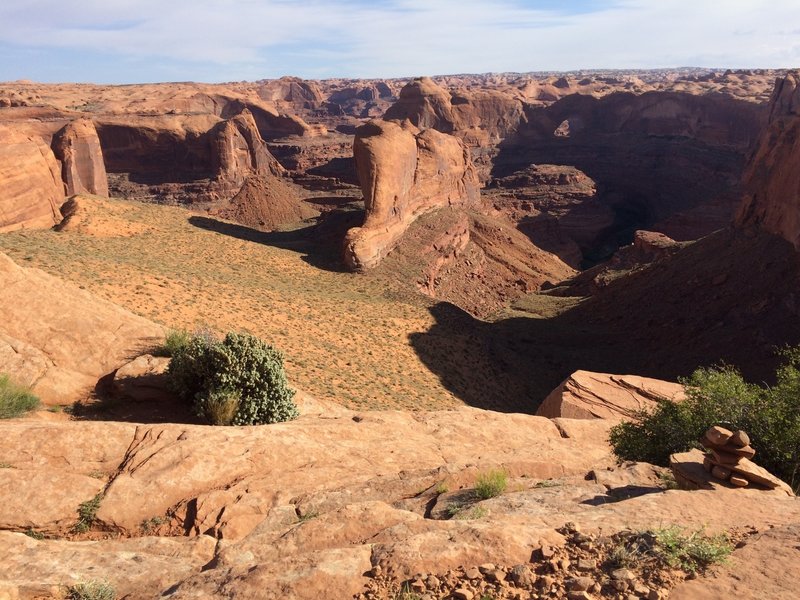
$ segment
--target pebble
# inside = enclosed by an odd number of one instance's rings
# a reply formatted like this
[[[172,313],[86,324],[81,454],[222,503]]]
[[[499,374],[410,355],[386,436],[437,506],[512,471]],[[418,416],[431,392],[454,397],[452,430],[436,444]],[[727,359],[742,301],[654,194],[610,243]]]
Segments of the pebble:
[[[457,589],[452,593],[452,597],[456,600],[471,600],[475,597],[472,591],[462,587]]]

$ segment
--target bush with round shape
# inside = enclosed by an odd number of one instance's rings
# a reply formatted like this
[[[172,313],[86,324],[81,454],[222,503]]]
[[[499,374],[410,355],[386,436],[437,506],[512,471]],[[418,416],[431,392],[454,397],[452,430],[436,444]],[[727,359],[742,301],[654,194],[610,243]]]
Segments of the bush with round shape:
[[[218,424],[248,425],[265,424],[292,420],[299,415],[293,399],[294,391],[289,388],[283,365],[283,358],[280,352],[256,337],[248,334],[229,333],[220,341],[208,335],[195,335],[173,355],[168,370],[170,385],[175,393],[186,402],[192,403],[196,413],[210,422]]]

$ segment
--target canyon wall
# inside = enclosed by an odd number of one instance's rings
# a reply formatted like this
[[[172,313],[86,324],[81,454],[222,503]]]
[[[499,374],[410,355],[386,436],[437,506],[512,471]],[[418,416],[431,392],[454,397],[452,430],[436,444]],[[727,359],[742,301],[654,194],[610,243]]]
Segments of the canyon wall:
[[[777,80],[770,104],[768,122],[749,161],[744,177],[744,198],[736,217],[736,223],[741,226],[757,225],[784,238],[800,250],[800,71],[790,72],[785,78]]]

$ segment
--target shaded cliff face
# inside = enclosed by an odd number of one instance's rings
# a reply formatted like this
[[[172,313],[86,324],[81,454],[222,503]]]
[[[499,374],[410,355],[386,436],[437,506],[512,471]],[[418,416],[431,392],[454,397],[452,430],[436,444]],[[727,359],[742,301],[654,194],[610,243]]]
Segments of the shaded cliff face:
[[[778,80],[770,102],[768,122],[748,163],[744,176],[744,198],[736,218],[736,223],[741,226],[758,225],[771,232],[781,236],[800,250],[800,71],[795,71]]]
[[[422,214],[435,208],[476,202],[478,198],[478,182],[468,152],[456,138],[431,129],[421,132],[405,129],[396,123],[384,121],[373,121],[357,129],[353,150],[356,166],[364,197],[366,214],[363,226],[348,230],[345,241],[345,263],[351,270],[362,271],[376,266],[396,244],[408,226]]]
[[[108,197],[108,184],[102,150],[95,126],[90,119],[80,119],[70,123],[56,133],[53,140],[52,147],[57,158],[62,164],[62,175],[66,188],[66,192],[69,196],[85,192]]]
[[[630,243],[635,229],[659,229],[660,223],[670,220],[669,234],[677,239],[692,239],[729,224],[739,193],[740,178],[746,154],[758,135],[763,117],[763,106],[716,95],[697,96],[670,92],[653,92],[640,95],[621,93],[599,99],[574,94],[544,108],[526,107],[525,116],[517,131],[502,142],[491,173],[496,177],[505,177],[532,164],[557,164],[577,167],[597,183],[599,201],[614,212],[614,222],[603,239],[597,239],[593,247],[583,252],[588,264],[608,257],[618,246]],[[693,213],[692,227],[681,232],[679,215]]]
[[[60,221],[59,208],[65,199],[60,166],[49,146],[41,139],[35,136],[29,136],[0,125],[0,232],[26,228],[48,228]]]

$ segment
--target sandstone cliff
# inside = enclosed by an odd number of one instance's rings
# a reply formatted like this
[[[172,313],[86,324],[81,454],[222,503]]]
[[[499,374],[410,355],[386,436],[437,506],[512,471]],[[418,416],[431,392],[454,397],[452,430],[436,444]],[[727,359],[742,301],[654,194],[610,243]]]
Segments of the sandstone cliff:
[[[108,183],[100,141],[95,127],[92,121],[88,119],[79,119],[68,124],[56,133],[53,139],[52,147],[56,157],[62,164],[62,176],[68,196],[86,192],[97,195],[108,197]]]
[[[283,175],[285,171],[270,153],[258,130],[256,123],[251,112],[245,108],[241,113],[215,126],[212,131],[212,168],[218,181],[239,188],[250,175],[271,175],[278,176]]]
[[[61,180],[59,165],[50,148],[38,137],[25,135],[0,124],[0,232],[24,228],[44,228],[51,227],[60,220],[59,208],[64,200],[64,187]]]
[[[345,241],[345,263],[351,270],[362,271],[376,266],[396,244],[410,223],[425,212],[439,207],[474,203],[478,198],[478,181],[468,153],[462,144],[454,137],[430,129],[420,132],[388,121],[372,121],[357,130],[353,148],[356,166],[364,197],[366,212],[364,224],[348,231]]]
[[[735,218],[738,225],[759,225],[768,231],[780,235],[800,250],[800,71],[789,72],[785,78],[778,79],[770,102],[769,120],[750,159],[744,175],[744,199]]]

